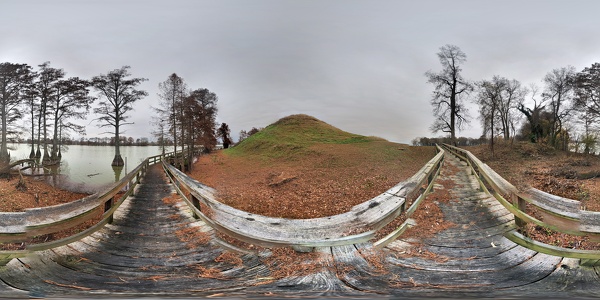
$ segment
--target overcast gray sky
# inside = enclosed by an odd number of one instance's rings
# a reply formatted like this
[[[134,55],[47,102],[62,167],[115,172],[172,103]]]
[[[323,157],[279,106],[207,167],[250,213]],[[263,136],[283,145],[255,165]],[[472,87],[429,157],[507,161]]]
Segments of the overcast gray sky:
[[[150,95],[135,105],[132,122],[124,135],[136,137],[151,137],[150,106],[157,105],[158,84],[175,72],[185,80],[190,88],[207,88],[218,95],[218,121],[228,123],[236,140],[239,130],[265,126],[287,115],[301,113],[312,115],[341,129],[358,134],[379,136],[392,141],[409,143],[414,137],[435,135],[428,130],[433,121],[429,102],[433,87],[426,82],[424,72],[441,70],[436,54],[444,44],[457,44],[468,56],[463,68],[465,78],[473,80],[488,79],[496,75],[540,85],[544,75],[553,69],[571,65],[580,70],[600,60],[600,17],[600,1],[589,0],[501,1],[464,0],[374,1],[326,0],[321,1],[251,0],[51,0],[1,0],[0,5],[0,61],[38,65],[49,60],[52,67],[63,68],[69,76],[88,78],[128,65],[133,76],[149,78],[142,86]],[[477,137],[481,134],[476,107],[470,107],[471,125],[458,135]],[[95,127],[90,114],[87,136],[95,136],[104,131]]]

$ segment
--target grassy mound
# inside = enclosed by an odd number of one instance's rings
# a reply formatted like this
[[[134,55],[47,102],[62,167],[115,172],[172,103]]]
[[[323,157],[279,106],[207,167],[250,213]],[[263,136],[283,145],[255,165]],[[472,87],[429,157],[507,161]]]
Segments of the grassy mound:
[[[315,154],[316,149],[312,146],[326,144],[349,144],[362,143],[376,141],[383,141],[383,139],[354,134],[343,131],[311,116],[299,114],[300,115],[292,115],[281,119],[246,139],[239,144],[227,150],[226,153],[233,155],[258,155],[267,158],[284,158],[291,159],[305,155]]]

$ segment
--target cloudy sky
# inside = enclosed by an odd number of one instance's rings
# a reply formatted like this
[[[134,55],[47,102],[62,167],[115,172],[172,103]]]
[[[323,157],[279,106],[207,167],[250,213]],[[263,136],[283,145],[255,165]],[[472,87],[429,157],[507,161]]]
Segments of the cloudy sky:
[[[149,96],[135,105],[134,115],[125,135],[136,137],[151,137],[150,107],[158,104],[158,85],[174,72],[183,77],[190,88],[207,88],[218,95],[218,121],[228,123],[236,140],[239,130],[265,126],[287,115],[301,113],[312,115],[341,129],[355,133],[382,137],[392,141],[408,143],[417,136],[434,136],[429,130],[433,120],[429,102],[432,90],[424,75],[427,70],[440,71],[440,65],[436,55],[442,45],[451,44],[459,46],[468,56],[463,68],[465,78],[473,80],[490,79],[494,74],[518,80],[524,84],[537,83],[552,69],[573,65],[578,71],[600,60],[599,17],[600,1],[535,0],[523,1],[441,0],[400,1],[304,0],[51,0],[2,0],[0,4],[0,61],[38,65],[49,60],[53,67],[65,69],[67,75],[88,78],[128,65],[133,76],[149,78],[141,87],[149,92]],[[481,134],[476,107],[470,109],[471,125],[458,135],[477,137]],[[89,116],[88,136],[97,136],[103,131],[95,126],[94,115]]]

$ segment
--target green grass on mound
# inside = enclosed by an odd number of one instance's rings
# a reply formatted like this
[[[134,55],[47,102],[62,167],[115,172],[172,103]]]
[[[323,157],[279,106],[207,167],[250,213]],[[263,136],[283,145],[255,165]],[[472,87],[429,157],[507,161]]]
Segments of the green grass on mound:
[[[239,156],[252,155],[258,155],[267,158],[284,158],[291,159],[298,158],[304,155],[315,154],[315,145],[332,144],[350,144],[365,143],[377,141],[386,141],[380,138],[363,136],[346,132],[308,115],[292,115],[281,119],[246,139],[236,146],[226,150],[227,154]]]

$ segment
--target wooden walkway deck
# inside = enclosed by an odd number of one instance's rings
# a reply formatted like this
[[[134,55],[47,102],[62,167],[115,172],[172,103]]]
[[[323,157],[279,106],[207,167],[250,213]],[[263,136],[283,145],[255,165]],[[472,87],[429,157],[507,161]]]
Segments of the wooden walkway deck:
[[[455,186],[451,191],[453,200],[439,204],[447,220],[457,225],[426,239],[397,239],[375,256],[383,259],[383,269],[366,244],[319,248],[319,268],[308,274],[274,278],[262,255],[244,254],[239,262],[223,259],[229,251],[216,242],[215,233],[203,223],[195,219],[183,204],[166,204],[162,199],[175,193],[164,177],[160,165],[152,166],[134,195],[129,198],[114,216],[114,222],[92,235],[72,244],[36,253],[27,257],[13,260],[0,270],[0,297],[81,297],[178,296],[270,297],[315,296],[383,297],[396,296],[423,297],[458,297],[462,296],[485,297],[596,297],[600,296],[600,267],[581,267],[577,260],[551,256],[528,250],[504,238],[502,234],[513,227],[512,216],[492,197],[479,191],[476,179],[468,173],[465,165],[448,153],[438,181],[451,180]],[[418,243],[433,256],[407,256],[402,254]],[[431,195],[424,201],[435,201]],[[445,188],[437,183],[435,189]]]

